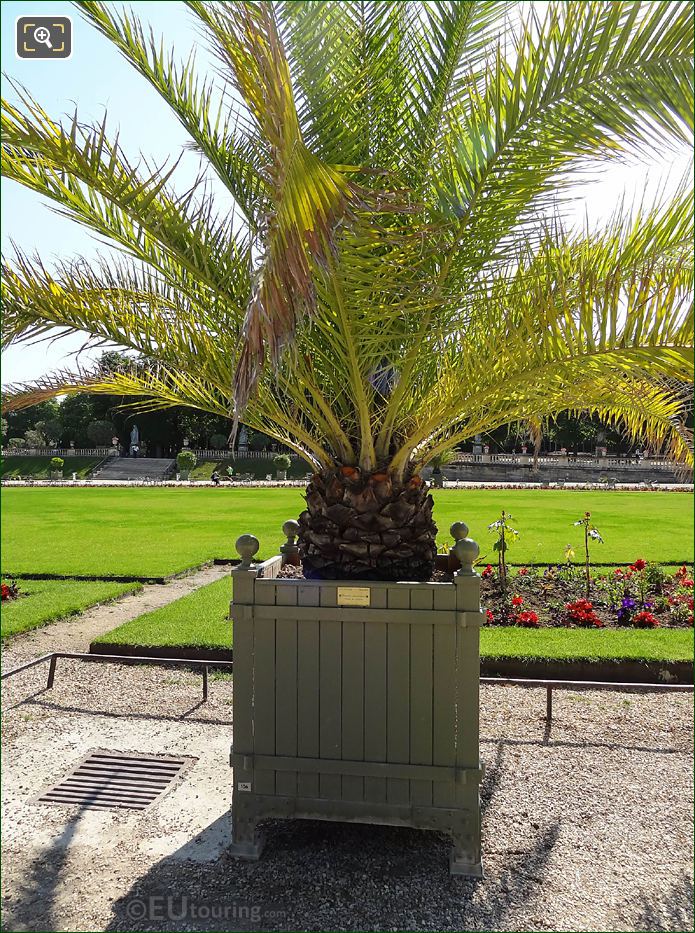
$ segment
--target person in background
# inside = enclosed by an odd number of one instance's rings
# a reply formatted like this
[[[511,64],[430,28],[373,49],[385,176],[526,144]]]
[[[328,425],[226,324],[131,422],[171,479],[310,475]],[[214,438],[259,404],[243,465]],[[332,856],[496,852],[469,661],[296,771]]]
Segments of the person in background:
[[[212,483],[216,486],[220,486],[220,474],[219,474],[217,470],[213,471],[211,475],[211,479]]]

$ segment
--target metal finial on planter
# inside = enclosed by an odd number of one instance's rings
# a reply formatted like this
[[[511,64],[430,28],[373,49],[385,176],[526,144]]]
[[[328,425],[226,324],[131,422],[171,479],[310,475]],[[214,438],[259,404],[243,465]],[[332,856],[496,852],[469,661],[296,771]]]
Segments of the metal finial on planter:
[[[300,562],[299,546],[294,542],[300,531],[300,524],[295,520],[289,520],[283,523],[282,530],[283,534],[287,537],[287,541],[279,548],[283,559],[283,566],[287,564],[298,566]]]
[[[453,550],[461,565],[461,569],[457,572],[457,576],[467,576],[476,575],[472,565],[479,555],[480,551],[479,545],[473,539],[466,537],[462,537],[456,541]]]
[[[258,539],[254,536],[250,534],[244,534],[239,537],[235,543],[235,547],[242,560],[236,569],[247,570],[251,568],[251,563],[252,559],[258,551],[260,546]]]

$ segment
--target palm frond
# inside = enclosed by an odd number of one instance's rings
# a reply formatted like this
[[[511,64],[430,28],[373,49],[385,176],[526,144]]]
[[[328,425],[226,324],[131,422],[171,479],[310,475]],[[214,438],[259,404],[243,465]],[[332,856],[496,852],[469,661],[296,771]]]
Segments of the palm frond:
[[[157,91],[171,108],[192,139],[197,150],[206,157],[219,179],[228,189],[243,212],[246,222],[256,231],[259,217],[264,211],[266,181],[263,174],[263,167],[268,157],[258,136],[248,132],[241,114],[227,94],[216,88],[213,80],[200,79],[197,75],[194,54],[185,62],[177,62],[173,52],[165,51],[163,40],[158,43],[151,28],[147,33],[134,13],[112,11],[105,3],[89,0],[77,0],[76,4],[87,19],[118,48],[126,59]]]

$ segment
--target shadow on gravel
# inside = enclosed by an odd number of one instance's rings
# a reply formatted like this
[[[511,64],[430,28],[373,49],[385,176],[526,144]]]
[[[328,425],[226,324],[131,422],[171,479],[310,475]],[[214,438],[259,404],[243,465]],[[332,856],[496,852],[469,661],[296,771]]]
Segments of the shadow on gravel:
[[[692,930],[694,925],[693,880],[684,873],[674,884],[664,890],[660,897],[651,899],[641,898],[639,918],[636,925],[637,930],[648,931],[656,933],[663,931],[681,931]]]
[[[446,931],[511,928],[516,911],[537,894],[559,832],[557,823],[540,832],[530,845],[496,857],[483,881],[451,878],[448,871],[449,840],[443,835],[401,828],[298,820],[267,822],[267,845],[260,861],[252,864],[224,856],[213,862],[182,861],[184,849],[164,859],[138,880],[126,895],[114,903],[112,920],[105,929],[114,931],[195,930],[231,931],[248,929],[313,931],[402,930]],[[489,767],[481,793],[484,811],[489,808],[500,788],[504,750],[501,742]]]
[[[3,906],[2,929],[10,931],[32,930],[55,931],[60,930],[56,907],[59,900],[65,898],[68,892],[63,888],[62,872],[68,857],[70,844],[77,831],[81,816],[80,812],[70,818],[60,835],[32,863],[25,876],[18,883],[12,894],[3,898]]]
[[[587,740],[581,741],[556,740],[551,737],[547,740],[542,736],[537,739],[507,739],[501,740],[496,738],[480,739],[480,746],[498,743],[502,741],[508,746],[537,746],[544,749],[556,747],[575,748],[582,749],[591,748],[613,750],[645,752],[652,754],[682,754],[686,753],[683,748],[671,748],[637,745],[629,745],[619,742],[604,742]]]
[[[231,713],[229,718],[201,717],[190,716],[194,711],[206,708],[202,701],[195,702],[190,708],[171,714],[159,714],[139,713],[135,711],[116,711],[84,706],[79,706],[53,702],[46,700],[37,700],[32,697],[28,697],[6,708],[11,709],[23,706],[37,706],[47,710],[54,710],[60,712],[69,712],[90,715],[112,719],[170,721],[184,721],[192,723],[232,725]]]

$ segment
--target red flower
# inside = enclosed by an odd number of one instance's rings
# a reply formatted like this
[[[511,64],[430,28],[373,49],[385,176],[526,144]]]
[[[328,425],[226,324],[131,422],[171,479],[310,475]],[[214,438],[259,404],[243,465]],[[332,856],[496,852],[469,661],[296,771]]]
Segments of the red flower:
[[[659,626],[659,620],[650,612],[645,610],[638,613],[634,616],[632,622],[635,627],[644,628],[651,628]]]
[[[488,624],[493,624],[494,622],[494,614],[490,609],[486,609],[486,619]]]
[[[481,577],[486,578],[493,575],[493,570],[492,565],[488,564],[484,569],[482,572]]]
[[[565,606],[568,621],[586,627],[603,627],[603,623],[597,615],[591,602],[586,599],[579,599],[571,603],[567,603]]]
[[[10,596],[10,589],[8,585],[3,583],[1,586],[1,596],[2,600],[7,600]]]
[[[681,580],[681,585],[688,588],[693,588],[693,579],[685,579]]]
[[[522,597],[517,595],[512,598],[512,605],[514,606],[518,606],[522,605],[524,601]]]
[[[623,574],[623,570],[620,568],[616,568],[614,571],[614,575],[617,576],[622,576]]]
[[[688,568],[684,565],[679,568],[674,575],[678,578],[686,578],[688,574]]]
[[[537,614],[533,611],[527,610],[517,614],[515,620],[517,625],[528,627],[538,627],[539,621]]]
[[[528,569],[524,567],[523,567],[518,570],[518,575],[520,576],[524,576],[528,575]]]
[[[643,571],[646,567],[646,560],[640,558],[635,561],[630,567],[631,570],[636,571]]]

